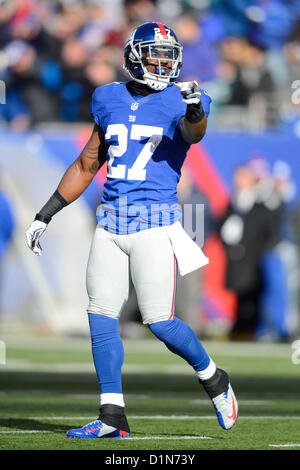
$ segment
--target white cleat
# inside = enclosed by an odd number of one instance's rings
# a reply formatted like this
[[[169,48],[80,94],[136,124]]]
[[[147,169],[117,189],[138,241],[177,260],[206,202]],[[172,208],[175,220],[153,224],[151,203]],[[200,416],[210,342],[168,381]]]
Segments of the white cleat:
[[[238,403],[230,383],[228,375],[224,370],[217,368],[214,376],[207,380],[199,380],[211,399],[214,406],[219,424],[223,429],[228,430],[232,428],[236,422],[238,417]]]
[[[223,429],[228,430],[232,428],[236,422],[238,417],[238,403],[230,383],[229,382],[228,390],[224,392],[212,399],[213,404],[215,408],[219,424]]]

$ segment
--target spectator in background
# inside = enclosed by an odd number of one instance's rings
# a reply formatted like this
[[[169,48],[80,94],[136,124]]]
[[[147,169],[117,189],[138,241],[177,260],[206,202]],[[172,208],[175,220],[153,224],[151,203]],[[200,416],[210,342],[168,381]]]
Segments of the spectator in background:
[[[289,259],[291,250],[286,217],[286,209],[287,185],[291,186],[285,175],[287,165],[283,162],[276,162],[272,172],[266,160],[261,157],[253,157],[248,164],[256,179],[256,201],[263,204],[267,212],[272,229],[272,235],[261,258],[260,267],[261,267],[262,289],[259,307],[259,314],[255,332],[255,338],[262,340],[279,340],[288,338],[289,334],[288,327],[288,318],[291,314],[290,310],[291,304],[291,292],[289,284],[290,272],[290,263]]]
[[[252,43],[243,39],[237,38],[227,38],[220,46],[224,57],[228,62],[234,65],[236,73],[232,84],[231,95],[227,104],[235,104],[248,106],[252,97],[259,94],[261,99],[265,99],[266,103],[274,103],[275,87],[274,82],[270,73],[266,65],[264,50]]]
[[[102,46],[93,55],[87,63],[84,70],[84,77],[83,96],[81,101],[80,116],[80,120],[85,121],[89,121],[90,117],[90,102],[92,94],[97,86],[101,86],[114,81],[125,81],[126,79],[125,75],[118,66],[119,54],[119,50],[116,48]]]
[[[296,200],[296,187],[294,183],[290,166],[285,161],[279,160],[274,163],[273,169],[274,185],[282,202],[283,209],[283,213],[280,236],[280,242],[275,249],[275,253],[282,263],[284,276],[283,286],[286,285],[287,293],[287,303],[283,320],[277,315],[274,319],[271,332],[275,338],[298,337],[300,330],[300,299],[299,277],[300,267],[298,221],[298,204]],[[276,301],[273,307],[276,310],[278,306]]]
[[[294,81],[299,79],[300,75],[300,19],[298,13],[298,18],[296,14],[295,16],[297,19],[294,26],[292,33],[288,39],[288,41],[284,44],[283,49],[284,58],[286,62],[286,65],[288,69],[288,80],[289,84],[293,83]],[[298,7],[300,11],[300,2],[298,2]]]
[[[63,82],[61,90],[61,116],[63,121],[72,122],[81,121],[80,108],[83,99],[84,89],[84,71],[88,61],[88,51],[82,42],[78,39],[72,37],[65,41],[62,48],[61,55],[61,62],[60,66],[63,74]]]
[[[217,77],[209,88],[210,92],[215,96],[215,110],[221,110],[223,105],[243,107],[246,113],[254,118],[248,124],[258,128],[261,121],[265,125],[274,125],[277,123],[279,116],[278,100],[276,87],[265,61],[265,52],[259,47],[251,43],[246,38],[232,37],[227,37],[220,45],[220,61],[217,68]]]
[[[251,26],[251,22],[246,13],[248,7],[252,4],[252,0],[217,0],[212,2],[211,9],[213,16],[221,23],[225,36],[243,37],[247,37],[250,31]]]
[[[180,38],[183,45],[184,55],[183,65],[181,69],[181,77],[182,81],[196,80],[200,83],[211,81],[216,77],[216,71],[219,60],[219,56],[216,48],[204,36],[201,26],[195,17],[190,14],[186,14],[178,19],[175,25],[176,32]]]
[[[259,318],[261,297],[263,286],[261,267],[262,256],[277,242],[277,227],[274,227],[274,222],[266,205],[258,199],[257,188],[257,176],[249,164],[236,168],[234,175],[234,189],[232,199],[220,224],[220,235],[227,257],[226,287],[234,291],[237,297],[237,306],[236,319],[230,335],[231,339],[254,339]]]
[[[131,30],[141,23],[151,21],[156,21],[156,0],[123,0],[124,12],[125,20]]]
[[[106,36],[105,44],[109,46],[118,47],[123,52],[124,43],[130,32],[138,26],[138,25],[148,21],[157,21],[156,17],[157,11],[155,7],[156,1],[154,0],[122,0],[123,9],[123,13],[119,19],[118,23],[110,30]]]
[[[249,91],[242,77],[242,65],[244,61],[244,55],[248,45],[246,40],[244,38],[234,37],[227,37],[220,45],[220,51],[221,59],[217,69],[217,79],[214,83],[217,105],[223,106],[224,104],[231,105],[247,106],[249,103]]]
[[[294,327],[294,337],[300,334],[300,275],[299,277],[300,271],[300,201],[298,200],[292,212],[291,217],[291,221],[293,232],[294,239],[296,250],[297,267],[297,271],[296,275],[294,279],[294,285],[296,288],[296,300],[297,318]]]
[[[298,277],[299,261],[295,248],[295,244],[291,228],[288,205],[294,199],[295,189],[288,164],[283,161],[276,161],[271,169],[264,157],[256,156],[250,159],[245,166],[235,170],[235,191],[221,230],[221,235],[228,258],[227,275],[227,287],[231,288],[237,294],[238,302],[237,319],[232,331],[232,337],[244,335],[248,338],[273,341],[289,339],[294,331],[299,330],[299,306],[297,302],[297,288],[295,281]]]
[[[80,31],[79,36],[80,39],[88,51],[95,52],[98,48],[102,46],[106,40],[106,36],[113,27],[112,21],[108,19],[108,15],[107,8],[102,0],[99,3],[99,0],[87,0],[87,8],[86,21]]]
[[[71,1],[63,0],[59,0],[58,4],[58,8],[51,14],[50,12],[48,24],[44,23],[44,27],[47,29],[48,33],[57,38],[63,42],[69,38],[76,35],[80,31],[84,28],[89,18],[88,13],[89,10],[85,8],[84,2],[77,0]],[[47,21],[47,18],[44,19]]]
[[[16,0],[0,0],[0,47],[4,47],[11,38],[11,30],[10,32],[11,21],[14,16],[16,12],[17,6]]]
[[[56,86],[48,86],[49,76],[46,69],[48,64],[43,62],[32,45],[20,40],[15,40],[8,44],[4,51],[7,58],[9,73],[7,80],[7,102],[4,111],[8,119],[12,124],[14,129],[19,130],[25,130],[32,124],[43,121],[51,121],[56,119],[58,115],[58,102],[56,98],[56,92],[61,84],[60,77],[55,76]]]
[[[249,17],[252,21],[252,26],[249,38],[258,46],[262,47],[266,52],[266,62],[272,76],[273,80],[279,89],[282,87],[286,89],[288,85],[288,71],[286,62],[283,53],[283,48],[284,44],[288,39],[292,32],[296,22],[298,6],[293,1],[279,0],[255,0],[252,5],[247,11]]]

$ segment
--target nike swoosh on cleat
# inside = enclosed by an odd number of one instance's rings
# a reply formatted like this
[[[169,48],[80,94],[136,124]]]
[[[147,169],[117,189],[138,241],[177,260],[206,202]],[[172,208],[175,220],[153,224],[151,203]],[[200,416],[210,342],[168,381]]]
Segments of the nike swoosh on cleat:
[[[86,433],[87,431],[88,433],[96,431],[102,429],[98,427],[96,428],[90,429],[86,429]]]
[[[236,411],[234,399],[232,393],[231,395],[233,403],[233,412],[231,416],[227,416],[229,420],[230,419],[233,419],[234,422],[236,418]]]

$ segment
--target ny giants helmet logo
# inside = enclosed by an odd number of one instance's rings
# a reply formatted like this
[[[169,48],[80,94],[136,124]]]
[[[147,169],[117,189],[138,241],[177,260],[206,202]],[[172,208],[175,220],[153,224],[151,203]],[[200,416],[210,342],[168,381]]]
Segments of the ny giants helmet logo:
[[[170,30],[168,28],[164,28],[164,31],[162,31],[162,29],[158,27],[155,27],[154,30],[155,36],[155,40],[171,39],[170,38]],[[166,35],[163,34],[163,32],[166,32]]]

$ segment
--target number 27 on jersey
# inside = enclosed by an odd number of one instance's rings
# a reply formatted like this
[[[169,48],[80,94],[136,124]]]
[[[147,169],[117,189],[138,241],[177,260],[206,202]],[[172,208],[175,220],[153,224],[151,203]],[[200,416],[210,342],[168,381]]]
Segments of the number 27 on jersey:
[[[118,137],[118,145],[110,145],[108,152],[109,160],[108,158],[107,176],[113,178],[126,179],[126,165],[121,163],[113,166],[114,159],[121,157],[126,153],[128,146],[128,137],[131,140],[141,140],[142,137],[148,137],[147,141],[140,152],[131,168],[128,168],[127,175],[127,179],[132,180],[146,180],[146,166],[163,137],[163,128],[159,127],[144,125],[133,124],[131,127],[130,136],[128,136],[129,133],[128,129],[124,124],[112,124],[108,125],[105,137],[106,141],[115,135]]]

